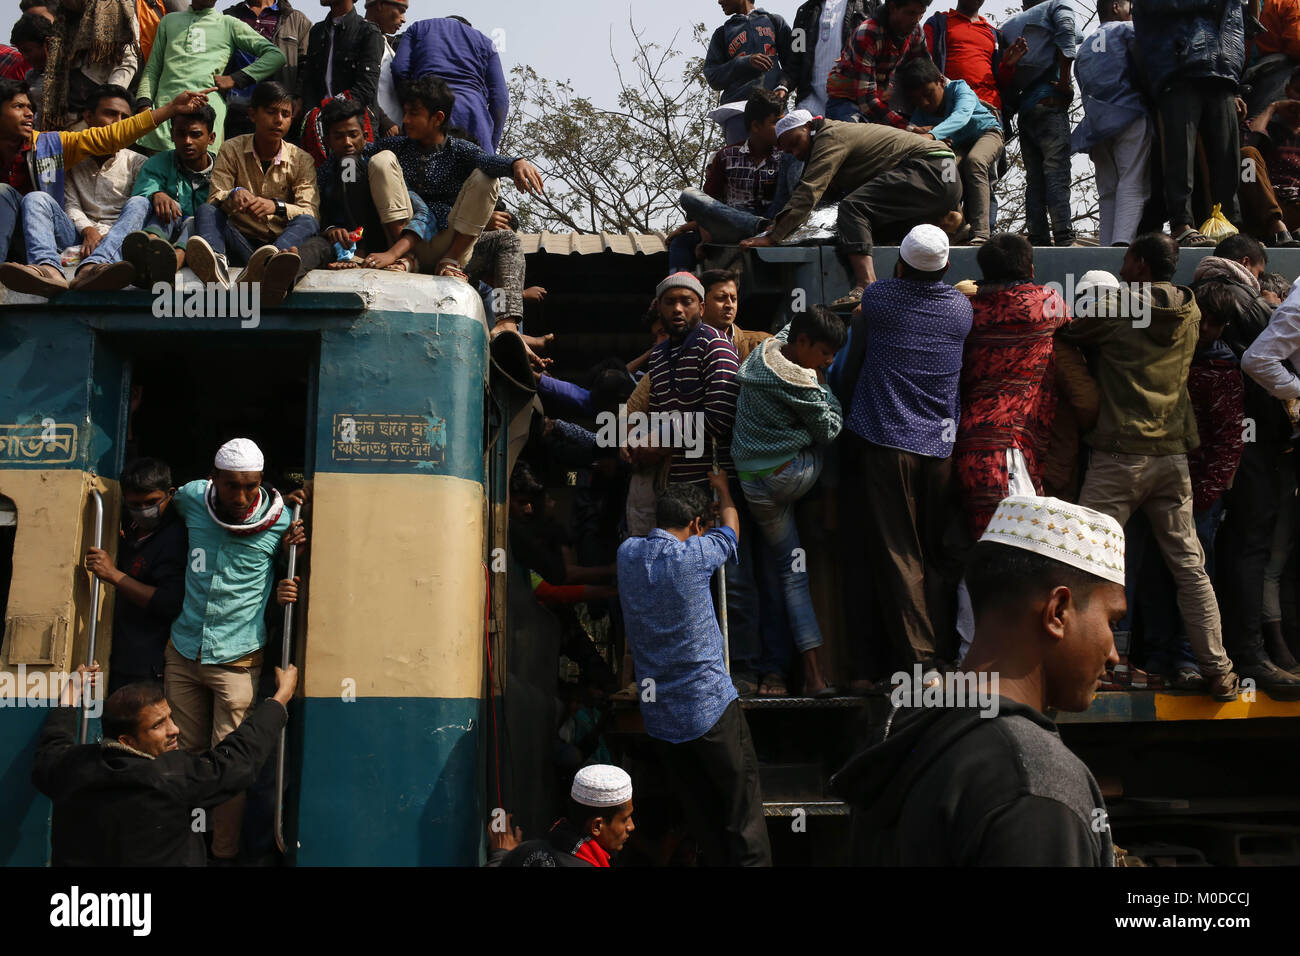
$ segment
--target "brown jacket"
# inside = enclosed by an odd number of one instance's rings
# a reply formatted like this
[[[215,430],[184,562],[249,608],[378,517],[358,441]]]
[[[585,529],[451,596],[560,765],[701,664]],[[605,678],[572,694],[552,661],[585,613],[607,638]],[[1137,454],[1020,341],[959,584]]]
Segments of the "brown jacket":
[[[1048,447],[1044,458],[1042,483],[1045,495],[1073,502],[1077,499],[1078,485],[1077,463],[1081,433],[1094,429],[1099,413],[1099,396],[1096,383],[1090,374],[1082,352],[1078,348],[1058,340],[1054,344],[1055,379],[1058,401]]]

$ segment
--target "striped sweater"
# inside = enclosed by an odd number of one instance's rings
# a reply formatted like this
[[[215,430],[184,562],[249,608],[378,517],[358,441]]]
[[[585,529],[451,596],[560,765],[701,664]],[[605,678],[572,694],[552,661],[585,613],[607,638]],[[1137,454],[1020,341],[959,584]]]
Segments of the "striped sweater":
[[[657,346],[650,356],[648,374],[651,381],[650,413],[677,413],[692,416],[692,428],[702,420],[704,431],[703,453],[697,458],[687,457],[689,449],[678,447],[672,457],[668,478],[669,482],[706,483],[712,466],[712,444],[716,438],[720,466],[734,477],[734,467],[730,454],[731,436],[736,410],[738,358],[736,350],[717,330],[701,322],[676,345],[669,338]]]

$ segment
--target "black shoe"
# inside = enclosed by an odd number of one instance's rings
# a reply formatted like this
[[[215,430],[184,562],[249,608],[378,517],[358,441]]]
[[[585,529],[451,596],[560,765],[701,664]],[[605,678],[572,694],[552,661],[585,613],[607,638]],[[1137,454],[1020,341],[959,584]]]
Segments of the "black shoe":
[[[1262,663],[1238,664],[1235,669],[1240,678],[1253,680],[1257,688],[1263,690],[1276,700],[1289,701],[1300,700],[1300,678],[1281,669],[1268,660]]]
[[[123,260],[131,264],[135,271],[134,285],[147,289],[151,288],[148,257],[151,234],[142,230],[129,233],[123,240],[120,253]]]
[[[1293,238],[1292,234],[1286,231],[1281,231],[1272,235],[1267,245],[1270,247],[1279,247],[1283,248],[1300,246],[1300,242]]]
[[[1294,675],[1300,674],[1300,664],[1292,654],[1285,640],[1281,621],[1271,621],[1262,623],[1262,631],[1266,651],[1271,661],[1280,669]]]

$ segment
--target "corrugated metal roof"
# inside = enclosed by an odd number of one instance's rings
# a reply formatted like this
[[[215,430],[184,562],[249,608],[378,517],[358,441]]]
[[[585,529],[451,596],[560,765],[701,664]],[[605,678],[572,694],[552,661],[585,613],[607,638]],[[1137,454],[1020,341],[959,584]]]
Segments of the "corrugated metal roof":
[[[584,255],[610,252],[629,255],[636,254],[651,255],[667,251],[666,234],[662,232],[648,233],[627,232],[619,233],[602,231],[598,233],[557,233],[519,234],[524,254],[531,254],[539,252],[564,255]]]

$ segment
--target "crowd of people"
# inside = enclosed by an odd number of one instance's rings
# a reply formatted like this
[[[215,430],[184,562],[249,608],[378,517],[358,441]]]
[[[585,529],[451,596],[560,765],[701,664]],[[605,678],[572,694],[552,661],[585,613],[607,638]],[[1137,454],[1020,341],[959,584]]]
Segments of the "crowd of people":
[[[1178,3],[1099,0],[1097,30],[1082,38],[1070,0],[1041,0],[995,28],[972,0],[926,18],[927,0],[808,0],[789,24],[745,0],[719,0],[727,19],[708,44],[703,75],[721,95],[727,143],[680,201],[688,221],[670,236],[668,273],[653,291],[644,355],[612,357],[570,381],[551,374],[550,338],[522,336],[542,411],[510,478],[511,554],[539,604],[555,614],[581,685],[557,719],[556,761],[573,781],[567,818],[540,842],[494,830],[494,863],[555,866],[556,851],[604,866],[632,832],[631,784],[612,762],[602,731],[609,697],[635,700],[707,863],[770,863],[755,751],[739,698],[870,694],[897,671],[1028,668],[1033,679],[1008,690],[1013,743],[959,730],[991,762],[1043,743],[1045,708],[1084,709],[1095,688],[1174,688],[1232,702],[1246,688],[1300,700],[1300,671],[1281,608],[1294,541],[1294,437],[1300,421],[1300,306],[1287,277],[1268,272],[1268,246],[1300,246],[1293,143],[1300,130],[1300,18],[1289,0],[1188,8]],[[311,269],[364,266],[481,282],[495,335],[523,333],[524,261],[496,182],[538,191],[542,180],[528,160],[496,155],[508,104],[491,41],[454,17],[421,22],[400,37],[404,0],[332,1],[329,21],[309,28],[287,2],[168,13],[88,0],[82,15],[27,9],[12,38],[25,74],[0,80],[0,154],[13,171],[0,192],[0,243],[8,243],[0,283],[46,296],[66,289],[60,250],[82,243],[73,289],[170,283],[183,263],[206,283],[257,282],[273,304]],[[252,523],[265,548],[247,574],[248,608],[213,630],[201,574],[160,554],[144,563],[171,569],[168,582],[133,583],[100,551],[87,558],[94,573],[123,591],[122,616],[167,618],[165,653],[113,662],[114,681],[163,676],[176,733],[145,735],[160,698],[109,699],[117,745],[148,754],[215,747],[239,725],[253,697],[228,683],[229,667],[259,667],[274,551],[304,538],[259,507],[260,455],[241,444],[218,453],[211,482],[174,491],[159,462],[137,463],[122,476],[131,516],[125,554],[164,548],[151,522],[163,505],[211,548]],[[742,277],[708,261],[717,245],[761,248],[794,239],[816,209],[830,205],[854,288],[839,301],[791,309],[771,332],[741,328]],[[1121,270],[1081,275],[1069,300],[1035,279],[1034,246],[1075,244],[1070,156],[1088,151],[1096,168],[1102,244],[1126,247]],[[1065,862],[1107,862],[1111,845],[1075,826],[1101,798],[1083,765],[1055,749],[1025,792],[1069,808],[1068,820],[1025,806],[1029,826],[1069,836]],[[831,666],[801,526],[868,573],[843,587],[848,665]],[[991,862],[994,858],[929,844],[935,821],[915,813],[863,847],[864,859]],[[998,230],[994,191],[1014,135],[1025,163],[1026,236]],[[868,751],[836,779],[856,800],[894,800],[863,775],[934,729],[904,720],[886,754]],[[636,441],[605,441],[601,419],[642,414],[654,425]],[[1189,286],[1174,284],[1181,248],[1210,246]],[[975,243],[979,276],[952,275],[950,248]],[[882,240],[900,243],[894,274],[878,278],[872,251]],[[1230,226],[1217,244],[1196,228],[1215,206]],[[564,521],[551,494],[557,472],[575,489]],[[1077,81],[1085,119],[1072,133],[1067,120]],[[60,793],[60,764],[40,769],[46,792]],[[981,807],[1007,798],[1000,791],[966,796]],[[233,843],[213,837],[211,854],[228,860]]]

